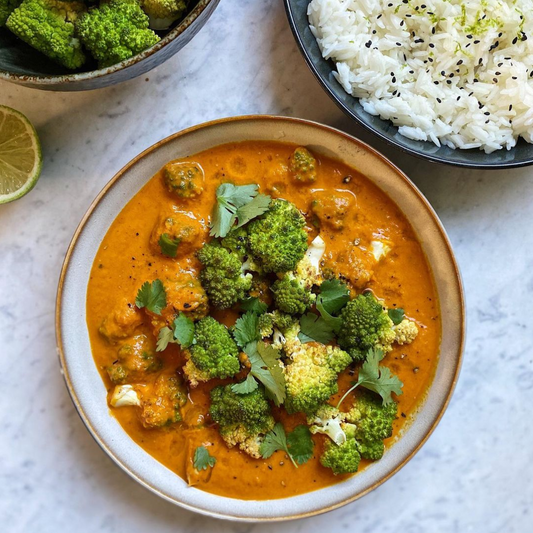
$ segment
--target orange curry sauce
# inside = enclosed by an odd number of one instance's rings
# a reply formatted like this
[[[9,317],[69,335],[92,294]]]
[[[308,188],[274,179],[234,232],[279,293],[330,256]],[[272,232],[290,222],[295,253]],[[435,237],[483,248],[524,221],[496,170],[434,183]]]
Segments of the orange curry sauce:
[[[206,231],[196,244],[197,249],[207,238],[208,224],[215,200],[215,192],[220,183],[230,181],[237,185],[258,183],[261,192],[293,202],[308,219],[309,243],[318,233],[310,215],[310,203],[315,196],[338,194],[343,198],[348,212],[342,229],[323,223],[320,232],[326,243],[325,262],[336,272],[353,269],[351,250],[368,246],[372,238],[383,237],[392,243],[392,251],[375,266],[370,280],[361,279],[358,284],[369,288],[390,307],[401,307],[419,326],[418,338],[409,346],[395,346],[382,362],[404,382],[403,393],[399,398],[399,416],[395,423],[393,441],[409,416],[423,399],[432,380],[437,363],[441,331],[438,301],[432,275],[421,247],[408,221],[391,199],[358,172],[335,160],[317,156],[318,172],[316,181],[311,185],[291,181],[287,169],[288,158],[296,146],[275,142],[246,142],[222,145],[183,160],[198,162],[205,171],[204,193],[195,199],[183,200],[168,192],[159,173],[144,186],[117,216],[102,243],[95,259],[88,288],[87,319],[94,358],[109,392],[114,388],[105,369],[115,361],[119,344],[112,344],[98,332],[103,319],[125,298],[132,303],[142,282],[159,278],[179,268],[197,273],[200,267],[193,248],[173,259],[164,256],[149,245],[151,233],[161,216],[175,206],[201,222]],[[157,429],[145,429],[139,420],[136,407],[111,408],[111,412],[137,444],[178,475],[203,490],[224,496],[245,499],[270,499],[287,497],[315,490],[344,480],[348,476],[335,476],[318,462],[326,436],[315,434],[315,456],[296,470],[283,452],[277,452],[267,460],[255,460],[236,448],[228,450],[209,418],[209,390],[223,381],[213,380],[189,391],[189,401],[182,411],[184,422]],[[202,443],[217,460],[215,467],[198,475],[192,465],[194,450]],[[170,345],[161,355],[164,373],[180,372],[183,358],[177,345]],[[288,415],[275,408],[274,415],[283,422],[287,430],[305,421],[303,415]],[[354,379],[348,370],[339,379],[339,398]],[[135,331],[153,337],[150,321],[141,310],[143,322]],[[215,313],[216,318],[231,326],[237,316],[233,311]],[[149,376],[148,381],[158,377],[158,372]],[[343,408],[351,406],[348,399]]]

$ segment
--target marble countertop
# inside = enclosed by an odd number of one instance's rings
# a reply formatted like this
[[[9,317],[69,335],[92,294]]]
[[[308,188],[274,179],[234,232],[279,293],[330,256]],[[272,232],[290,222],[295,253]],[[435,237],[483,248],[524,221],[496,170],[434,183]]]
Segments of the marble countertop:
[[[180,53],[149,74],[116,87],[84,93],[39,92],[0,82],[0,103],[20,109],[35,123],[43,143],[44,169],[36,188],[24,199],[0,207],[0,360],[10,371],[0,373],[0,528],[4,533],[113,532],[284,532],[357,531],[369,533],[478,532],[507,533],[531,531],[533,491],[533,429],[529,394],[533,393],[533,169],[482,172],[429,164],[390,148],[349,121],[322,91],[305,64],[293,40],[280,0],[224,0],[202,32]],[[199,516],[169,504],[139,486],[112,463],[91,438],[74,409],[59,372],[54,335],[54,302],[59,272],[68,243],[85,210],[111,176],[140,151],[173,132],[210,119],[252,113],[281,114],[320,121],[345,130],[365,140],[386,154],[414,180],[436,209],[448,231],[464,277],[468,310],[468,336],[462,373],[452,402],[439,426],[418,455],[387,483],[357,502],[323,516],[275,525],[233,524]]]

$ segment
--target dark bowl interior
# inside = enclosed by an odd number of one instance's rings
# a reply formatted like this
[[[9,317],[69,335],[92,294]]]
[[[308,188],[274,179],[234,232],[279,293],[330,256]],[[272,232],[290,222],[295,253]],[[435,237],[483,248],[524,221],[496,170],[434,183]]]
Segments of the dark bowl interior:
[[[192,0],[184,17],[167,30],[158,33],[162,40],[152,47],[129,59],[105,69],[99,69],[95,60],[89,58],[82,68],[75,71],[69,70],[52,61],[16,37],[6,28],[0,28],[0,79],[38,88],[54,90],[81,90],[99,88],[127,80],[145,73],[166,60],[182,48],[203,26],[218,4],[220,0]]]
[[[533,164],[533,145],[528,143],[521,139],[512,150],[501,150],[488,154],[480,150],[455,150],[444,146],[439,147],[429,142],[411,140],[398,133],[398,129],[390,122],[369,114],[364,111],[357,98],[350,96],[337,81],[333,75],[335,67],[333,61],[326,60],[322,57],[318,44],[309,27],[307,15],[307,8],[310,0],[284,0],[290,25],[299,46],[310,68],[326,91],[345,112],[359,123],[387,142],[411,154],[431,161],[450,164],[465,167],[493,169],[523,166]]]

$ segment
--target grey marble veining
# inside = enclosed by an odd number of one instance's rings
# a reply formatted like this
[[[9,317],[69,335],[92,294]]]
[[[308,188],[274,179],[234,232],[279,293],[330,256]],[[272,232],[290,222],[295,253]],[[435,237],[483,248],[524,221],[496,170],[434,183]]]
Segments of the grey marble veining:
[[[533,169],[479,172],[429,164],[391,149],[348,121],[317,85],[296,48],[280,0],[225,0],[200,34],[180,54],[146,76],[115,87],[93,92],[62,94],[36,91],[0,83],[0,103],[18,108],[34,121],[42,140],[45,157],[43,174],[36,188],[22,200],[0,207],[0,360],[7,371],[0,372],[0,530],[7,533],[110,532],[137,532],[238,533],[352,531],[363,533],[410,533],[443,532],[524,533],[532,531],[533,469],[531,398],[533,387]],[[463,273],[468,307],[468,337],[462,374],[448,412],[421,452],[390,481],[359,501],[324,516],[277,525],[232,524],[202,517],[175,507],[147,492],[115,467],[92,440],[74,410],[59,373],[54,338],[54,300],[59,272],[67,245],[83,213],[109,178],[136,154],[167,135],[188,126],[219,117],[256,113],[269,113],[303,117],[336,126],[368,141],[387,155],[414,180],[435,207],[449,233]]]

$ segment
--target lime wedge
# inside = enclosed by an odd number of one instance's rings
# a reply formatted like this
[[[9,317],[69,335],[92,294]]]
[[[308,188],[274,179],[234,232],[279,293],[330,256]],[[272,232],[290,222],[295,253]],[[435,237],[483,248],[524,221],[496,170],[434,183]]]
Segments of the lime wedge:
[[[33,126],[26,117],[14,109],[4,106],[0,106],[0,204],[10,202],[23,196],[35,186],[41,172],[42,160],[40,143],[36,132]]]

